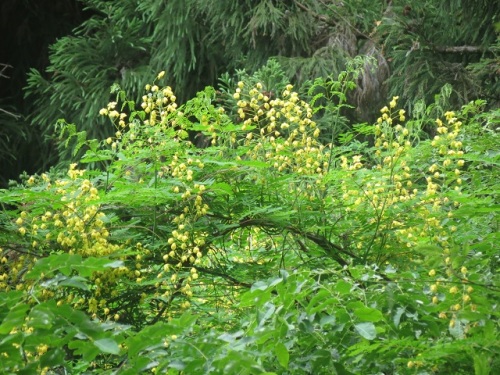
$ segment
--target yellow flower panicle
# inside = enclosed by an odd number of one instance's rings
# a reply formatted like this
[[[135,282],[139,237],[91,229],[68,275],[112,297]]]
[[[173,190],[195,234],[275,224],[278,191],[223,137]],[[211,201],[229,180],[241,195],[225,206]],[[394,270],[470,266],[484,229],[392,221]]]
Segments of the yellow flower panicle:
[[[242,122],[241,130],[245,135],[244,142],[249,148],[248,155],[251,159],[266,161],[278,172],[284,172],[291,171],[307,175],[322,175],[328,167],[325,148],[318,140],[320,130],[312,119],[313,111],[309,104],[300,99],[297,92],[293,91],[293,85],[287,85],[280,97],[274,98],[272,94],[266,91],[260,82],[253,87],[247,90],[241,81],[233,96],[237,101],[238,115]]]

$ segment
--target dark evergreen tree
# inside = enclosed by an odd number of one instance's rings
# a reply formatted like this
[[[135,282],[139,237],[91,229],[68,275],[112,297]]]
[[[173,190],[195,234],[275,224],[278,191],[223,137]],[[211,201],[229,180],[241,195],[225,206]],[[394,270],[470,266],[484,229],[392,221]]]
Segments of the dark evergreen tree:
[[[51,149],[58,145],[56,123],[61,117],[88,133],[89,137],[105,137],[113,129],[97,116],[99,110],[110,98],[110,87],[115,83],[139,97],[144,85],[161,70],[165,70],[169,81],[181,101],[208,84],[215,84],[223,73],[243,69],[253,72],[273,56],[288,76],[298,86],[318,76],[335,76],[345,68],[346,62],[358,55],[371,56],[376,68],[367,62],[350,101],[357,107],[353,115],[362,120],[372,121],[379,106],[388,96],[400,95],[410,112],[419,100],[431,101],[445,83],[451,84],[454,90],[451,99],[457,106],[478,97],[485,97],[492,106],[499,103],[499,46],[497,17],[500,12],[500,4],[486,0],[430,0],[411,2],[398,0],[381,2],[365,0],[238,1],[216,0],[210,2],[199,0],[125,0],[118,2],[83,0],[87,10],[95,15],[81,24],[72,34],[58,40],[50,48],[50,63],[45,70],[31,70],[26,91],[27,99],[32,106],[32,128],[52,140]],[[54,163],[65,153],[49,152],[43,158]]]

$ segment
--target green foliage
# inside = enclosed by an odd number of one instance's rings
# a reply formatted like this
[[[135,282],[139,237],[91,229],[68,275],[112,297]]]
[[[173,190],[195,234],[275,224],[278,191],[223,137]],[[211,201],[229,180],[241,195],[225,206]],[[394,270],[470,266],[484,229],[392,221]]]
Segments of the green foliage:
[[[116,99],[98,112],[114,126],[114,134],[96,139],[72,125],[61,126],[77,163],[70,164],[65,175],[54,171],[29,177],[9,190],[0,190],[0,245],[0,355],[3,373],[50,373],[285,374],[307,373],[344,374],[387,373],[493,374],[500,368],[497,300],[499,295],[497,148],[498,110],[485,111],[485,101],[471,102],[455,113],[444,109],[452,91],[446,86],[431,106],[420,105],[415,118],[408,118],[395,96],[380,112],[374,124],[351,124],[342,112],[349,108],[349,95],[367,62],[357,58],[339,78],[311,82],[308,100],[303,100],[273,60],[251,77],[240,71],[237,83],[226,76],[222,92],[208,86],[180,106],[172,88],[161,84],[167,75],[161,71],[137,102],[116,85],[111,90]],[[325,137],[315,119],[332,126]],[[421,131],[434,122],[431,137]],[[193,145],[202,137],[203,147]]]

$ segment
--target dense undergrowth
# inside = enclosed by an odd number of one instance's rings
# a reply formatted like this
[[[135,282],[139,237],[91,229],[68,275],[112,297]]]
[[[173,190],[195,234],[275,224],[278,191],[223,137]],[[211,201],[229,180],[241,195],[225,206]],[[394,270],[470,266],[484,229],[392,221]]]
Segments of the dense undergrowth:
[[[475,101],[454,112],[441,108],[438,101],[407,119],[395,96],[372,124],[349,124],[342,114],[357,71],[353,67],[336,80],[317,80],[303,97],[289,84],[277,89],[250,76],[219,91],[209,87],[181,106],[171,88],[163,85],[163,72],[146,88],[140,104],[130,101],[118,86],[112,89],[117,98],[100,111],[116,128],[114,137],[91,141],[71,123],[64,130],[74,154],[85,153],[64,172],[53,170],[41,175],[27,176],[21,184],[0,192],[3,209],[0,219],[0,373],[15,374],[135,374],[140,373],[213,374],[493,374],[499,370],[498,299],[499,295],[498,174],[498,111],[483,112],[484,101]]]

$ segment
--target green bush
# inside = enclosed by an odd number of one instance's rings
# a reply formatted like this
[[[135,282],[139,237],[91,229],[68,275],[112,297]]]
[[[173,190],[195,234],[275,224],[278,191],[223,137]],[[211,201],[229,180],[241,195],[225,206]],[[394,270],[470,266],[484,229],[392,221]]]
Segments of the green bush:
[[[495,148],[497,111],[481,112],[482,102],[471,103],[459,112],[448,111],[435,121],[434,138],[421,140],[422,127],[429,119],[407,119],[396,97],[382,109],[374,125],[356,124],[339,139],[323,137],[315,120],[325,112],[338,119],[354,70],[336,82],[316,81],[310,102],[303,100],[289,83],[279,90],[251,78],[234,83],[234,91],[221,100],[220,93],[210,86],[180,107],[170,86],[161,86],[163,72],[146,88],[140,104],[129,100],[119,87],[112,88],[118,98],[99,111],[115,125],[114,137],[88,140],[70,124],[64,131],[84,155],[63,174],[56,171],[27,178],[21,185],[0,192],[2,211],[0,234],[0,355],[3,373],[232,374],[426,374],[493,374],[499,369],[498,312],[498,198],[494,175],[499,160]],[[202,137],[204,148],[193,145]]]

